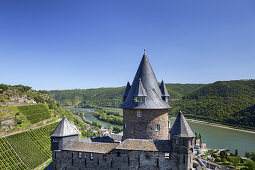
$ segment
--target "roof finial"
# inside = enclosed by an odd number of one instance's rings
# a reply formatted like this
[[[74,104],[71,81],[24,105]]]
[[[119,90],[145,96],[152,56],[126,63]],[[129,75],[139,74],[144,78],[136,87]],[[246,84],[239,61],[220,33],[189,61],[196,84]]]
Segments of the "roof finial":
[[[146,55],[146,50],[144,48],[144,55]]]

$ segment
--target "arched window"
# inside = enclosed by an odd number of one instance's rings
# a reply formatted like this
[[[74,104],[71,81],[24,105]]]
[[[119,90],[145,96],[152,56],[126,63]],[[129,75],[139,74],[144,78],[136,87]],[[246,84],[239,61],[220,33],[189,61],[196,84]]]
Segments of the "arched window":
[[[157,124],[155,126],[155,131],[160,131],[160,126],[161,125]]]

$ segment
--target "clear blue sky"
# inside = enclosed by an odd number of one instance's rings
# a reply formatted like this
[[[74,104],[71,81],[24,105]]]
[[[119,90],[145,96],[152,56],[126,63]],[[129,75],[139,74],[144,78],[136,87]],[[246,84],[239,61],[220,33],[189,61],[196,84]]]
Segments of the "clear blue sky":
[[[166,83],[212,83],[219,80],[250,79],[255,77],[255,0],[164,0],[160,1],[152,0],[131,0],[125,1],[117,0],[14,0],[0,0],[0,83],[11,84],[22,84],[30,86],[36,89],[63,89],[108,87],[125,86],[127,81],[132,81],[142,56],[144,47],[159,82],[163,78]]]

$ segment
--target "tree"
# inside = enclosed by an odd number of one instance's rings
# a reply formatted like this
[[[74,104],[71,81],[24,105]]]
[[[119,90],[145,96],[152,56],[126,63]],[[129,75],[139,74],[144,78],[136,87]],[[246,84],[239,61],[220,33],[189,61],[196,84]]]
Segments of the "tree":
[[[227,158],[227,152],[225,151],[220,151],[220,155],[221,159],[222,160]]]
[[[237,157],[233,156],[229,156],[227,159],[231,162],[232,162],[235,168],[236,168],[238,164],[240,161],[240,157],[235,156]]]
[[[107,127],[107,129],[112,130],[112,128],[110,124],[108,122]]]
[[[234,156],[238,156],[238,150],[236,148]]]
[[[246,165],[249,169],[250,170],[254,170],[255,168],[255,162],[251,160],[246,160],[245,166]]]

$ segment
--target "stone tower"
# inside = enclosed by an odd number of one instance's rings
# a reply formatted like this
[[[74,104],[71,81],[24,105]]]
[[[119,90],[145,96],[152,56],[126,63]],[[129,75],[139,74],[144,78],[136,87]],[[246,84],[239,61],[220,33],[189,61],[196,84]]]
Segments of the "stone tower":
[[[193,152],[194,144],[194,138],[195,136],[187,122],[183,115],[181,111],[180,111],[170,131],[170,137],[172,152],[177,156],[173,159],[175,159],[176,166],[181,170],[184,169],[188,169],[188,170],[192,169]]]
[[[164,140],[168,140],[168,130],[169,132],[168,123],[169,125],[168,119],[169,99],[169,95],[162,80],[160,87],[145,52],[142,59],[137,71],[131,87],[129,83],[127,84],[124,96],[123,97],[123,102],[122,106],[123,110],[123,138],[124,140],[129,138],[134,139],[145,139]]]

